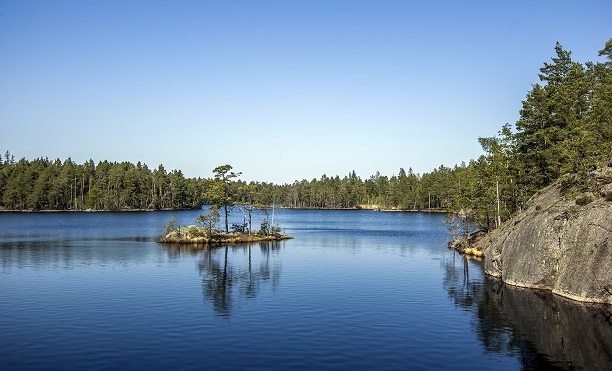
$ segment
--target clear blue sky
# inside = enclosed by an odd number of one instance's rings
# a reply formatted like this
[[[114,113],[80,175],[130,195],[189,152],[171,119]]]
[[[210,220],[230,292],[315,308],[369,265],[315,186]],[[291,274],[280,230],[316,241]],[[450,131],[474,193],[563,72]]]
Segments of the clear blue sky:
[[[323,174],[345,176],[352,170],[365,179],[377,171],[390,177],[402,168],[423,174],[443,164],[449,167],[482,154],[476,138],[495,135],[504,123],[515,124],[523,98],[537,79],[538,69],[553,56],[557,40],[580,62],[603,60],[596,55],[612,35],[612,1],[374,1],[308,0],[296,1],[107,1],[0,0],[0,152],[8,150],[18,158],[71,158],[78,163],[101,160],[143,162],[152,168],[164,163],[166,170],[181,169],[187,177],[210,177],[213,167],[228,163],[243,174],[242,179],[282,183],[319,177]]]

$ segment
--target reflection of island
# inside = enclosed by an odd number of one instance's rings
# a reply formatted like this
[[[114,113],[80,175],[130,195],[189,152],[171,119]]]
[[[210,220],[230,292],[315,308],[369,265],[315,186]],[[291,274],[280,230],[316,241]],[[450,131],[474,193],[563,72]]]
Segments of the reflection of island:
[[[264,285],[271,283],[273,288],[277,287],[280,277],[280,265],[271,263],[271,255],[280,250],[284,242],[262,242],[244,247],[228,247],[210,248],[201,250],[202,258],[198,264],[198,269],[202,279],[202,291],[205,300],[211,302],[216,313],[222,317],[229,317],[236,301],[251,299],[255,298]],[[259,253],[254,260],[252,251],[259,247]]]
[[[546,369],[569,369],[612,370],[612,308],[607,307],[575,303],[546,292],[518,288],[506,285],[495,279],[485,277],[483,282],[479,280],[470,280],[469,269],[481,268],[463,257],[458,256],[455,260],[444,262],[445,275],[443,285],[456,305],[475,312],[474,327],[478,337],[487,352],[503,353],[519,358],[525,370]]]

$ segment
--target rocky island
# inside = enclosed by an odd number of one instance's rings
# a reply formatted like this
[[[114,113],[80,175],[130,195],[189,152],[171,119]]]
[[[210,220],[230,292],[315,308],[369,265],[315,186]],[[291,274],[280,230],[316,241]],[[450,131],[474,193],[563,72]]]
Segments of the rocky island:
[[[294,238],[290,236],[279,232],[275,233],[263,233],[259,232],[251,233],[238,231],[234,232],[227,232],[215,230],[211,233],[203,227],[195,225],[190,225],[175,229],[162,236],[159,240],[160,243],[185,244],[219,245],[226,244],[237,244],[258,242],[265,241],[278,241]]]

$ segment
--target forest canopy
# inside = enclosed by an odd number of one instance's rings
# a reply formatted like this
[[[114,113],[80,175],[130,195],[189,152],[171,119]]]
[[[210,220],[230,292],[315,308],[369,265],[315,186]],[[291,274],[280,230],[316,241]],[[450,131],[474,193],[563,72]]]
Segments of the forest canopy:
[[[539,69],[540,83],[534,84],[522,104],[519,120],[514,125],[504,124],[496,136],[479,138],[484,154],[478,158],[450,167],[442,166],[420,175],[400,168],[397,175],[387,176],[377,173],[364,180],[353,171],[343,177],[323,175],[318,179],[296,181],[291,184],[278,185],[262,182],[228,181],[228,194],[235,203],[265,205],[273,203],[294,208],[356,208],[365,206],[384,209],[462,211],[474,223],[484,227],[494,227],[517,212],[531,195],[566,174],[576,190],[587,191],[590,186],[587,174],[597,168],[612,166],[612,38],[599,53],[606,61],[581,63],[571,60],[571,53],[557,43],[554,56]],[[8,151],[0,159],[0,210],[121,210],[198,208],[204,204],[214,203],[211,190],[215,184],[213,178],[185,178],[180,170],[166,171],[163,164],[151,170],[146,164],[125,162],[89,161],[79,165],[69,158],[63,161],[44,158],[29,160],[23,158],[17,161]]]

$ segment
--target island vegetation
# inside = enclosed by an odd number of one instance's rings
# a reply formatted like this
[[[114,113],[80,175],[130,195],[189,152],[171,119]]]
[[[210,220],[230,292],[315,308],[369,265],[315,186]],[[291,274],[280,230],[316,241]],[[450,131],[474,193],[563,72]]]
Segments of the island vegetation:
[[[246,202],[236,203],[232,197],[231,184],[232,179],[237,178],[241,174],[232,172],[232,165],[217,166],[213,171],[214,175],[213,182],[207,193],[207,197],[215,201],[207,213],[199,215],[196,220],[197,225],[181,226],[177,224],[175,219],[171,218],[166,225],[162,236],[159,241],[163,243],[198,244],[212,245],[223,244],[248,243],[263,241],[275,241],[293,238],[281,232],[281,227],[272,223],[268,217],[267,206]],[[238,207],[244,214],[244,224],[233,223],[230,230],[229,224],[229,214],[234,207]],[[263,210],[266,216],[262,221],[259,231],[252,231],[252,214],[255,209]],[[217,226],[221,218],[220,210],[223,210],[223,217],[225,230],[218,230]]]
[[[281,231],[280,225],[273,226],[266,220],[263,221],[258,231],[251,231],[247,229],[245,225],[240,225],[234,224],[231,231],[227,232],[216,228],[216,222],[218,222],[218,208],[213,207],[209,213],[201,215],[195,220],[200,224],[184,226],[177,225],[173,218],[169,221],[164,229],[164,234],[158,241],[162,243],[203,245],[240,244],[265,241],[277,241],[293,238]]]
[[[544,63],[539,73],[540,83],[534,84],[523,102],[519,119],[514,126],[504,124],[496,136],[479,138],[484,154],[478,158],[449,167],[444,165],[422,174],[400,168],[397,174],[389,176],[378,173],[363,179],[353,171],[342,177],[322,175],[319,179],[297,180],[290,184],[240,181],[230,168],[221,168],[212,178],[186,178],[180,170],[167,171],[162,164],[153,169],[142,163],[93,161],[78,164],[69,158],[63,161],[45,158],[17,160],[7,151],[0,161],[0,209],[5,210],[32,211],[43,210],[147,210],[198,208],[205,204],[221,204],[221,212],[226,215],[225,205],[232,203],[246,205],[279,205],[290,208],[327,208],[336,209],[367,208],[393,210],[447,211],[460,219],[461,223],[492,230],[524,208],[529,198],[539,190],[553,183],[563,175],[563,186],[566,197],[574,198],[601,191],[588,175],[591,171],[612,165],[612,38],[599,53],[606,61],[581,63],[572,60],[571,53],[557,43],[551,62]],[[230,232],[225,222],[225,234]]]

